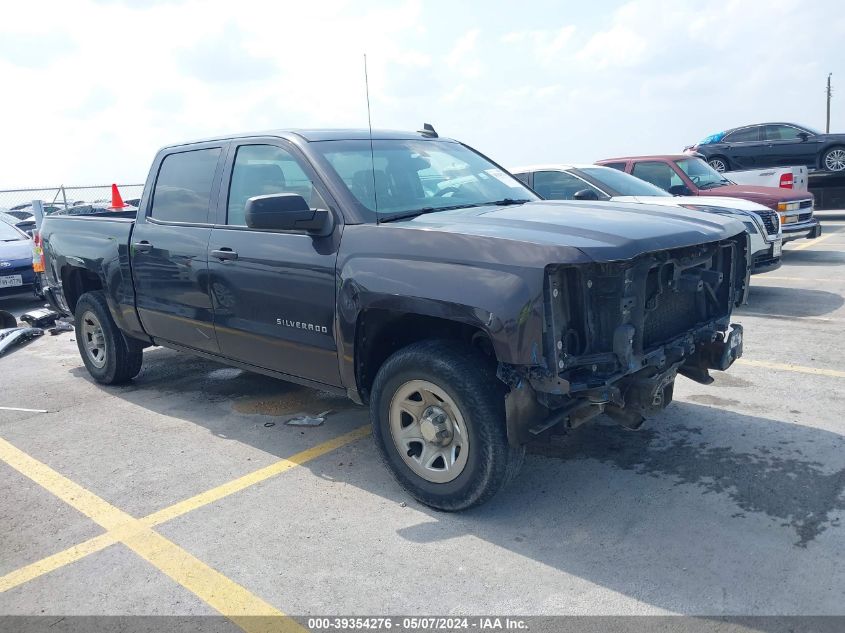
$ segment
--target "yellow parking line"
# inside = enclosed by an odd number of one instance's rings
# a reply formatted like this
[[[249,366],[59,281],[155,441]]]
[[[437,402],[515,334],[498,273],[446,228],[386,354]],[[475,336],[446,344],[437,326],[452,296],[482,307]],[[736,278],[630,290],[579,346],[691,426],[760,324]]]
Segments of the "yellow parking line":
[[[106,529],[106,533],[8,574],[0,579],[0,592],[120,542],[248,632],[283,631],[303,631],[302,627],[271,605],[156,532],[151,527],[279,474],[366,435],[366,426],[346,434],[208,491],[139,520],[124,512],[0,438],[0,459]]]
[[[369,432],[369,426],[365,425],[354,430],[253,472],[150,514],[138,521],[147,528],[153,527],[218,500],[275,476],[366,436]],[[88,556],[120,541],[116,532],[107,532],[0,577],[0,593]],[[0,453],[0,460],[5,458]]]
[[[821,236],[811,240],[806,240],[801,244],[797,246],[788,248],[785,252],[797,251],[805,249],[818,244],[834,236],[836,233],[830,233]]]
[[[17,586],[72,563],[89,555],[100,551],[118,542],[113,533],[107,532],[72,547],[11,572],[0,578],[0,594]]]
[[[780,363],[740,358],[736,362],[743,365],[794,372],[833,377],[845,378],[845,371],[811,367],[797,365],[784,363]]]
[[[369,434],[369,426],[365,425],[355,430],[301,452],[289,458],[280,460],[270,465],[160,510],[140,519],[144,524],[152,527],[158,525],[258,483],[296,467],[363,437]]]

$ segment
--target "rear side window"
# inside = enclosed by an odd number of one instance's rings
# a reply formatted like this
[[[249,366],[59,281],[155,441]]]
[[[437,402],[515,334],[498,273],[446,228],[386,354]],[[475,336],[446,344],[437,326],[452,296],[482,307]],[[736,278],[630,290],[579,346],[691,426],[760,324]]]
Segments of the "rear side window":
[[[602,166],[612,168],[621,171],[625,172],[626,163],[624,162],[616,162],[612,163],[603,163]]]
[[[669,164],[662,162],[646,161],[635,164],[632,173],[635,176],[667,191],[674,186],[685,184],[680,177]]]
[[[748,142],[761,140],[760,135],[761,126],[754,126],[737,130],[726,135],[723,140],[725,142]]]
[[[154,190],[152,206],[150,216],[158,220],[180,222],[207,223],[212,184],[221,150],[220,148],[208,148],[167,155],[162,162]]]
[[[514,176],[520,181],[527,186],[529,185],[529,173],[525,172],[527,173],[513,173]]]

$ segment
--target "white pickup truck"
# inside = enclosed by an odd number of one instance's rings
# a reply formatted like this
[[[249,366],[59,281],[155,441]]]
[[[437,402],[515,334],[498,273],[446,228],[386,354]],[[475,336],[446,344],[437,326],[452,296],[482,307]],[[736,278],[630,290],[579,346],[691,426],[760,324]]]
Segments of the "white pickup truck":
[[[808,191],[808,171],[806,166],[793,166],[791,167],[779,167],[723,172],[724,176],[736,184],[773,187],[779,187],[801,191]]]

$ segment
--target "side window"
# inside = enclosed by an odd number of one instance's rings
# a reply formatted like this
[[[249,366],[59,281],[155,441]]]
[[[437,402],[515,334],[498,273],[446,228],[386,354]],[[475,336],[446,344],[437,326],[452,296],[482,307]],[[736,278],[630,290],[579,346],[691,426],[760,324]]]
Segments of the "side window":
[[[600,199],[607,197],[603,193],[591,185],[568,173],[557,171],[540,171],[534,173],[534,189],[542,198],[550,200],[573,200],[576,192],[586,189],[593,190]]]
[[[228,197],[227,214],[227,225],[238,226],[245,226],[245,206],[248,199],[255,196],[279,193],[294,193],[302,196],[312,208],[328,209],[326,204],[297,160],[291,153],[279,147],[270,145],[243,145],[238,148],[234,163]]]
[[[619,170],[619,171],[625,171],[626,163],[622,162],[616,162],[612,163],[603,163],[603,166]]]
[[[527,172],[525,173],[513,173],[514,176],[524,184],[529,187],[529,173]]]
[[[671,166],[664,162],[646,161],[635,163],[632,173],[635,176],[667,191],[673,186],[681,185],[685,184]]]
[[[752,142],[761,140],[760,136],[761,126],[752,126],[750,127],[737,130],[727,135],[723,138],[723,142],[731,143],[734,142]]]
[[[799,130],[791,126],[783,125],[767,125],[765,128],[765,136],[766,140],[789,140],[796,139],[799,132]]]
[[[165,157],[161,164],[155,186],[150,216],[158,220],[169,221],[204,223],[208,222],[208,215],[211,187],[221,150],[220,148],[209,148],[170,154]]]

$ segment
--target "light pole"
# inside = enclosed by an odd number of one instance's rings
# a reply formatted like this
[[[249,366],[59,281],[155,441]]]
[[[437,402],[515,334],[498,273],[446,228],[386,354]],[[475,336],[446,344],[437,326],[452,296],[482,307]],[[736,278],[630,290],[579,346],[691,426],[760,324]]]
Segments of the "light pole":
[[[826,101],[827,105],[826,116],[826,133],[830,133],[830,108],[832,95],[831,84],[831,77],[832,73],[829,73],[827,78]]]

